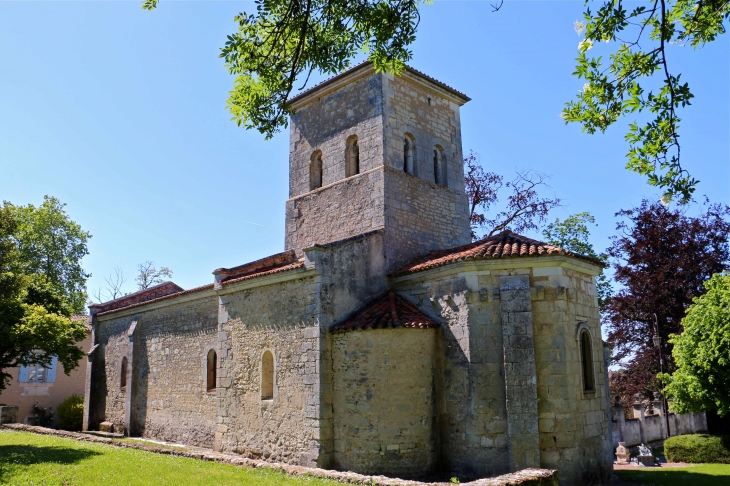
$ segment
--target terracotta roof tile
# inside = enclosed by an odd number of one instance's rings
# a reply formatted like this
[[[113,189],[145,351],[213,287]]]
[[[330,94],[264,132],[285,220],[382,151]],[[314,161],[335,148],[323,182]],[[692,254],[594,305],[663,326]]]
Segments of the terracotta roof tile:
[[[303,259],[290,263],[284,264],[274,267],[270,267],[238,277],[223,281],[221,285],[226,285],[254,278],[295,269],[304,267],[304,261]]]
[[[206,285],[187,290],[185,290],[155,298],[139,302],[123,307],[116,308],[96,313],[95,315],[100,316],[109,314],[125,310],[160,301],[175,297],[177,297],[213,288],[214,284],[211,283]]]
[[[182,292],[182,288],[170,281],[146,289],[135,292],[107,302],[89,305],[92,314],[98,314],[105,313],[112,310],[124,308],[150,301],[165,296]]]
[[[439,327],[438,323],[423,313],[407,301],[390,290],[374,301],[344,320],[329,327],[331,332],[341,332],[355,330],[393,328],[430,328]]]
[[[606,264],[594,258],[574,253],[550,244],[531,239],[508,231],[505,231],[494,236],[485,238],[479,241],[451,249],[434,251],[396,271],[391,275],[396,276],[418,272],[448,264],[468,260],[479,260],[501,258],[534,257],[549,255],[565,255],[583,260],[602,267]]]

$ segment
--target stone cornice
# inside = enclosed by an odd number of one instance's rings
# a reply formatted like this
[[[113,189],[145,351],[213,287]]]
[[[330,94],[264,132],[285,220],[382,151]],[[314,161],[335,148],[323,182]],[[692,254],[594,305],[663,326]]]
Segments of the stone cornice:
[[[602,269],[581,260],[576,259],[561,255],[549,256],[502,258],[475,260],[469,260],[450,263],[430,269],[394,277],[388,277],[393,284],[418,280],[435,279],[450,275],[455,275],[470,272],[476,272],[488,270],[497,270],[558,267],[574,270],[592,276],[600,275]]]

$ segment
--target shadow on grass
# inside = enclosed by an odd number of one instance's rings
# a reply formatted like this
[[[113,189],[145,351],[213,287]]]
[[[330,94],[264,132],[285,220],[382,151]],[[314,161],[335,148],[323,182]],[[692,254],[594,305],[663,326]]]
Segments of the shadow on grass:
[[[15,445],[0,445],[0,480],[2,479],[3,473],[12,468],[41,464],[52,464],[67,465],[75,463],[94,456],[101,455],[101,453],[92,450],[53,446]]]
[[[663,471],[656,470],[648,471],[631,471],[623,470],[613,472],[624,482],[633,483],[637,485],[652,486],[728,486],[730,483],[730,478],[726,475],[719,476],[696,472],[692,472],[684,470],[674,471],[668,469]]]

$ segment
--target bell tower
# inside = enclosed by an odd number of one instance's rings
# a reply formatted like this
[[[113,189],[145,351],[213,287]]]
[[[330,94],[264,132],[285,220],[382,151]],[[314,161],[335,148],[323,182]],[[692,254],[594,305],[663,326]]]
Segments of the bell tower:
[[[468,202],[465,194],[459,108],[470,98],[456,90],[408,66],[397,76],[387,73],[377,73],[370,62],[364,62],[288,100],[295,112],[290,121],[290,164],[289,198],[286,204],[286,249],[302,253],[303,248],[330,243],[378,230],[383,231],[386,265],[388,272],[430,250],[453,247],[470,242]]]

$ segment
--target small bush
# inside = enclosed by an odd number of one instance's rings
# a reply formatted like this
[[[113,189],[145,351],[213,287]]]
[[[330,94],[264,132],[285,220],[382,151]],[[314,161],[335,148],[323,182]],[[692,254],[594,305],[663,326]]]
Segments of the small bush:
[[[48,428],[52,427],[55,419],[55,415],[51,407],[46,408],[40,407],[36,402],[31,408],[31,412],[34,417],[34,425]]]
[[[664,450],[667,460],[671,462],[704,463],[711,463],[730,464],[730,436],[717,436],[702,434],[693,434],[673,437],[668,438],[664,444]]]
[[[80,431],[82,428],[84,404],[84,398],[78,395],[71,395],[62,402],[57,408],[58,424],[59,429],[71,431]]]

